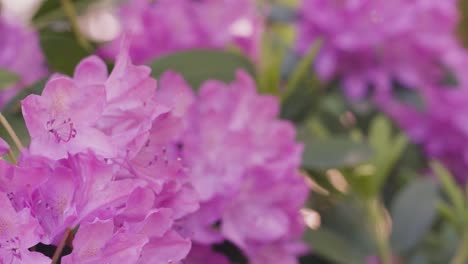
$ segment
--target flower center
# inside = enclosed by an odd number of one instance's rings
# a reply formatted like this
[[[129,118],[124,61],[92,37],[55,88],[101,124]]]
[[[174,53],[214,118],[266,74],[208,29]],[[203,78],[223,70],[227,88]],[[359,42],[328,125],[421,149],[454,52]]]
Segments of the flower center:
[[[11,252],[13,258],[21,259],[21,254],[19,250],[20,244],[20,242],[19,237],[15,236],[15,237],[0,242],[0,249],[6,250]]]
[[[68,118],[61,121],[59,121],[55,119],[50,119],[52,120],[47,121],[46,126],[48,132],[53,135],[57,143],[65,142],[69,142],[71,139],[76,137],[77,131],[74,126],[74,124],[70,118]]]

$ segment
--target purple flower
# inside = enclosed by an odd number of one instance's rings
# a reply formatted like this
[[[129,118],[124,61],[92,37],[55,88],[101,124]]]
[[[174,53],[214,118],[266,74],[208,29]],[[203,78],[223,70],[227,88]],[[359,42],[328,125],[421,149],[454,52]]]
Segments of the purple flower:
[[[227,85],[217,81],[208,81],[201,88],[188,113],[186,132],[181,139],[183,160],[189,169],[189,177],[201,200],[201,209],[186,218],[184,223],[187,229],[193,231],[193,240],[198,243],[207,245],[227,239],[243,250],[252,263],[271,263],[267,256],[272,254],[288,263],[296,263],[296,256],[302,253],[304,248],[300,240],[304,227],[299,212],[306,198],[308,191],[304,181],[298,172],[301,158],[302,146],[295,142],[295,129],[289,122],[277,120],[278,110],[278,103],[274,97],[258,95],[253,81],[245,72],[239,71],[235,81]]]
[[[8,21],[1,17],[0,18],[0,69],[5,69],[19,75],[20,79],[16,84],[4,90],[0,91],[0,109],[4,107],[7,102],[23,88],[37,81],[46,74],[45,61],[40,49],[39,42],[36,32],[26,28],[19,24]]]
[[[223,255],[219,253],[214,252],[209,246],[195,245],[191,248],[190,252],[185,261],[186,264],[202,264],[209,263],[224,264],[228,264],[230,263],[228,259]]]
[[[191,246],[189,235],[181,223],[182,219],[199,208],[198,195],[191,186],[186,167],[182,160],[178,142],[185,129],[185,117],[193,97],[190,90],[184,90],[185,82],[178,76],[168,73],[162,77],[160,90],[156,86],[156,80],[150,77],[149,67],[133,65],[126,51],[124,42],[124,50],[119,56],[113,71],[108,75],[106,64],[95,55],[85,59],[76,68],[73,78],[55,74],[48,82],[41,96],[32,95],[23,100],[23,112],[31,138],[31,146],[22,152],[17,167],[0,160],[0,190],[9,193],[15,210],[29,209],[37,219],[44,232],[44,243],[58,244],[68,229],[77,229],[72,254],[63,258],[64,263],[102,263],[103,259],[111,263],[178,263],[187,256]]]
[[[1,211],[0,220],[0,263],[6,263],[23,264],[50,263],[51,260],[47,257],[37,252],[32,252],[27,249],[42,241],[43,232],[38,222],[27,208],[17,211],[13,207],[6,193],[0,192],[0,207]]]
[[[141,253],[141,249],[148,241],[146,236],[122,231],[114,232],[115,227],[112,220],[99,220],[97,219],[92,222],[81,224],[73,242],[74,248],[71,254],[63,258],[62,263],[67,264],[79,263],[94,264],[102,263],[104,260],[108,263],[136,263]]]
[[[425,84],[440,80],[444,73],[441,65],[451,66],[450,52],[460,49],[454,34],[457,23],[457,1],[451,0],[446,1],[430,0],[398,0],[392,1],[376,0],[348,0],[340,1],[318,0],[302,0],[300,11],[301,18],[298,27],[298,40],[297,47],[300,53],[305,53],[314,41],[321,39],[323,43],[315,64],[315,68],[320,77],[325,80],[330,80],[336,77],[340,78],[348,97],[355,99],[362,98],[368,91],[368,87],[372,86],[379,90],[390,90],[392,81],[396,80],[406,87],[419,88]]]
[[[106,64],[95,55],[85,59],[77,66],[73,78],[59,75],[53,76],[47,83],[42,95],[29,95],[22,103],[23,113],[31,138],[30,150],[32,154],[44,156],[55,159],[65,158],[68,154],[75,154],[91,150],[100,156],[108,158],[123,158],[128,155],[134,155],[145,141],[145,135],[149,132],[153,120],[160,114],[168,111],[167,107],[161,104],[156,104],[155,96],[156,86],[156,80],[150,77],[150,69],[145,66],[136,66],[132,64],[124,48],[117,61],[112,73],[108,76]]]
[[[70,78],[59,76],[54,76],[46,85],[41,96],[35,95],[30,95],[22,101],[23,114],[31,137],[31,141],[30,150],[32,154],[40,154],[51,158],[58,159],[66,157],[67,153],[74,154],[91,149],[100,155],[107,156],[112,156],[115,151],[112,146],[107,136],[101,131],[96,128],[96,123],[104,111],[105,103],[105,93],[104,86],[100,85],[95,85],[79,86]]]
[[[118,207],[124,205],[128,197],[141,183],[127,179],[114,180],[114,168],[90,154],[81,154],[57,161],[42,160],[42,167],[47,178],[30,191],[26,192],[19,190],[11,194],[15,201],[22,201],[23,206],[30,207],[52,243],[58,243],[62,238],[62,233],[68,228],[73,229],[85,220],[100,217],[104,219],[116,213]],[[31,163],[30,158],[22,158],[19,167],[24,167]]]
[[[147,0],[131,0],[120,8],[120,15],[122,22],[122,35],[128,36],[131,40],[130,49],[130,55],[137,63],[146,62],[165,54],[177,51],[196,48],[212,48],[221,49],[233,44],[238,45],[245,53],[253,58],[257,57],[261,34],[263,26],[263,22],[256,10],[254,2],[250,0],[204,0],[200,1],[184,0],[163,0],[155,2]],[[119,38],[101,49],[102,56],[114,58],[119,49]]]

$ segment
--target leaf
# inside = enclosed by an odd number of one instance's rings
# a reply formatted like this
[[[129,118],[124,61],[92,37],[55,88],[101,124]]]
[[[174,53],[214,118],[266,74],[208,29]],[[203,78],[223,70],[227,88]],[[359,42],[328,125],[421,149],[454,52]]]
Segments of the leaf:
[[[303,166],[308,169],[325,169],[345,167],[353,166],[358,164],[362,164],[370,159],[373,153],[371,148],[367,144],[359,142],[354,142],[345,138],[329,138],[331,139],[315,140],[307,140],[305,143],[305,150],[303,156]]]
[[[0,91],[16,83],[20,80],[20,77],[16,74],[5,69],[0,68]]]
[[[75,67],[81,60],[87,56],[91,55],[89,52],[79,45],[74,36],[71,32],[56,32],[49,30],[44,30],[40,32],[40,40],[42,49],[45,55],[50,68],[54,71],[69,75],[72,75]]]
[[[317,209],[321,217],[322,227],[329,229],[350,243],[352,243],[354,248],[366,255],[374,255],[376,251],[376,246],[374,241],[372,229],[370,228],[371,224],[367,216],[367,213],[358,196],[352,195],[347,195],[329,205],[324,209]]]
[[[328,259],[340,264],[360,264],[365,263],[366,255],[353,247],[351,243],[341,237],[337,234],[331,231],[324,228],[321,228],[317,230],[307,230],[304,237],[305,241],[309,244],[314,252]]]
[[[312,88],[318,86],[314,83],[309,81],[303,81],[299,87],[293,91],[291,95],[284,99],[282,103],[280,115],[282,119],[287,119],[297,123],[304,121],[314,109],[316,105],[315,102],[319,97],[317,93],[319,89]]]
[[[282,97],[283,100],[289,97],[291,94],[298,86],[301,82],[306,76],[310,77],[312,74],[311,66],[321,46],[321,41],[315,41],[305,56],[301,59],[296,68],[292,73],[286,86],[286,89],[283,94]],[[318,85],[318,80],[317,83]]]
[[[384,183],[395,164],[400,158],[404,149],[407,145],[407,138],[401,133],[393,137],[392,134],[392,126],[390,120],[380,115],[379,115],[372,120],[369,133],[369,141],[371,146],[375,152],[372,162],[376,167],[376,174],[374,177],[374,194],[378,193],[381,187]]]
[[[436,184],[431,179],[423,178],[418,178],[411,183],[397,195],[392,205],[390,210],[393,222],[393,228],[391,238],[392,247],[400,253],[407,252],[415,246],[429,230],[436,216],[437,188]]]
[[[458,217],[463,217],[464,211],[464,203],[463,192],[458,187],[454,180],[452,175],[440,162],[436,161],[432,161],[430,165],[432,169],[438,177],[443,188],[445,193],[447,194],[451,202],[455,208]]]
[[[60,1],[62,0],[45,0],[42,4],[38,10],[35,14],[32,19],[33,23],[34,24],[39,27],[42,27],[53,21],[64,19],[66,18],[66,14],[63,10]],[[96,2],[96,0],[71,0],[78,13],[84,10],[92,3]]]
[[[282,76],[281,70],[283,62],[287,59],[288,54],[286,54],[284,48],[280,46],[277,42],[273,40],[273,36],[270,34],[265,34],[262,36],[261,47],[261,53],[259,62],[257,67],[258,71],[258,84],[260,93],[278,94],[280,90],[280,84]]]
[[[255,71],[254,67],[246,57],[230,52],[211,50],[198,49],[194,50],[184,51],[167,55],[160,58],[151,63],[152,73],[153,77],[158,77],[167,70],[172,70],[182,74],[186,81],[196,90],[205,81],[211,79],[219,80],[225,82],[230,82],[235,79],[235,74],[238,69],[244,69],[253,76],[255,76]]]
[[[377,152],[381,152],[386,151],[386,149],[390,143],[391,135],[391,125],[388,119],[384,118],[383,116],[379,115],[373,119],[370,125],[369,137],[369,141],[371,145]]]

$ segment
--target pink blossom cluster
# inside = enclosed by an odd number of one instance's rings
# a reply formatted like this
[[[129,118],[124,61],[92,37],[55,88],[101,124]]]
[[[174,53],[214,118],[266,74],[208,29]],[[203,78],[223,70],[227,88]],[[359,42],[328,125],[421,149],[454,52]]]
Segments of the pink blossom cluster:
[[[300,21],[298,27],[298,40],[297,47],[300,53],[305,53],[314,40],[322,40],[322,45],[315,64],[315,69],[320,77],[325,80],[338,78],[350,99],[360,99],[368,93],[370,86],[374,88],[372,98],[379,108],[391,116],[409,135],[415,143],[420,144],[428,158],[440,159],[455,175],[461,184],[466,184],[468,180],[465,172],[468,167],[468,150],[465,143],[468,136],[467,117],[468,79],[465,72],[468,66],[468,52],[460,46],[454,33],[458,22],[457,1],[419,0],[346,0],[340,1],[318,0],[302,0],[300,11]],[[406,88],[413,88],[422,98],[424,109],[402,102],[396,95],[395,83]],[[449,75],[453,76],[457,83],[451,87],[444,83]]]
[[[19,90],[35,82],[45,75],[47,71],[45,61],[41,51],[37,34],[33,31],[18,23],[15,23],[4,18],[0,17],[0,69],[9,71],[18,75],[19,81],[13,85],[0,91],[0,109],[2,109],[9,100],[19,92]]]
[[[298,172],[302,148],[295,140],[295,130],[292,124],[277,119],[278,103],[272,96],[258,96],[253,80],[245,73],[239,72],[235,81],[229,85],[209,80],[196,96],[179,75],[169,72],[161,77],[158,87],[148,67],[133,65],[127,52],[121,52],[110,75],[104,62],[96,56],[87,57],[76,67],[73,77],[56,74],[49,79],[41,95],[31,95],[22,101],[22,110],[31,139],[30,146],[22,151],[17,164],[11,164],[0,158],[0,263],[50,263],[51,259],[34,249],[39,243],[58,246],[65,240],[72,253],[62,257],[62,263],[144,263],[166,264],[187,263],[222,263],[226,257],[212,251],[211,246],[227,239],[243,251],[252,263],[297,263],[296,257],[305,250],[300,240],[304,226],[298,213],[307,196],[307,188]],[[9,150],[3,139],[0,143],[0,155]]]
[[[130,50],[130,56],[137,63],[147,62],[165,54],[177,51],[198,48],[210,48],[220,49],[235,45],[247,55],[253,58],[257,58],[261,34],[263,27],[263,21],[252,0],[202,0],[198,1],[188,0],[130,0],[120,7],[119,13],[122,35],[131,39]],[[102,48],[99,53],[105,57],[112,58],[118,53],[121,36]]]
[[[206,252],[206,246],[227,240],[239,247],[253,264],[280,263],[284,264],[297,263],[297,256],[304,252],[305,248],[300,242],[304,227],[303,221],[298,213],[308,194],[308,189],[298,171],[301,161],[302,145],[295,142],[295,128],[291,123],[277,119],[279,108],[276,98],[270,95],[259,96],[256,91],[255,83],[245,72],[239,71],[234,82],[227,84],[216,81],[208,81],[201,87],[193,105],[188,109],[187,120],[188,128],[182,138],[183,158],[190,170],[189,177],[200,198],[201,209],[185,218],[185,224],[193,233],[193,240],[197,246],[189,255],[189,263],[214,263],[207,260],[190,262],[193,258],[202,260],[199,250]],[[163,77],[160,85],[165,85]]]
[[[442,1],[436,0],[344,0],[340,1],[326,0],[302,0],[300,8],[300,20],[298,24],[298,36],[297,49],[302,53],[306,52],[314,41],[321,40],[322,45],[315,64],[315,68],[319,76],[325,80],[339,78],[346,93],[352,99],[359,99],[365,96],[369,91],[369,87],[373,87],[377,90],[392,90],[392,82],[396,81],[408,88],[423,88],[424,84],[440,80],[445,72],[442,66],[452,67],[462,51],[454,35],[458,21],[457,0]]]

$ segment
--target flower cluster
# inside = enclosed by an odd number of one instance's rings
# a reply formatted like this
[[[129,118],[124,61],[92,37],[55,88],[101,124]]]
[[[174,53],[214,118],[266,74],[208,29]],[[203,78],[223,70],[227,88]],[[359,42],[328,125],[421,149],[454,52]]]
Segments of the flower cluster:
[[[322,46],[317,58],[315,66],[317,72],[322,79],[328,80],[339,77],[348,96],[352,99],[359,99],[366,95],[370,87],[374,87],[378,90],[390,90],[392,82],[396,81],[409,88],[420,88],[426,84],[440,80],[444,73],[443,65],[451,68],[455,58],[461,53],[454,35],[458,19],[457,6],[458,1],[452,0],[443,1],[435,0],[356,0],[333,1],[325,0],[302,0],[298,30],[298,40],[297,47],[300,53],[306,53],[313,41],[322,40]]]
[[[256,93],[254,81],[244,72],[239,71],[235,81],[228,85],[215,81],[209,81],[202,85],[193,105],[189,109],[186,120],[187,130],[181,140],[183,151],[182,157],[190,170],[189,177],[200,198],[200,210],[186,218],[185,224],[193,233],[193,240],[197,245],[191,253],[188,260],[197,263],[214,263],[202,258],[201,255],[211,258],[213,254],[207,254],[206,246],[227,240],[239,247],[253,264],[281,263],[297,263],[297,255],[303,253],[305,247],[299,242],[304,226],[298,212],[307,197],[308,190],[298,170],[301,161],[302,145],[295,143],[295,128],[288,122],[277,120],[279,106],[274,96],[261,96]],[[165,85],[163,77],[161,85]],[[192,258],[200,260],[196,262]]]
[[[170,119],[170,105],[164,105],[157,100],[156,80],[150,78],[150,69],[144,66],[134,66],[124,52],[119,57],[115,67],[109,77],[105,63],[96,57],[88,57],[77,66],[73,78],[57,75],[51,76],[41,96],[31,95],[22,101],[23,114],[31,137],[30,149],[23,150],[17,165],[12,165],[1,160],[0,188],[2,196],[1,240],[0,257],[3,263],[36,263],[45,258],[44,263],[51,263],[45,255],[36,259],[38,253],[27,250],[38,243],[57,245],[76,231],[72,244],[73,252],[62,259],[62,263],[102,263],[103,259],[108,263],[176,263],[187,255],[192,241],[178,231],[178,221],[186,215],[198,209],[198,198],[189,184],[177,150],[172,147],[173,134],[169,132],[178,128]]]
[[[138,63],[147,61],[168,53],[187,49],[200,48],[225,48],[231,45],[236,45],[249,56],[256,57],[258,52],[261,31],[263,22],[256,9],[252,0],[203,0],[199,1],[185,0],[160,0],[156,1],[144,0],[132,0],[121,6],[119,14],[121,22],[122,34],[131,39],[130,54],[133,60]],[[100,52],[103,56],[113,58],[119,49],[120,38],[118,38],[102,48]]]
[[[468,166],[468,150],[464,147],[468,132],[466,125],[466,111],[468,79],[464,73],[468,64],[468,54],[459,44],[454,33],[458,20],[457,1],[415,0],[377,1],[363,0],[351,1],[303,0],[300,11],[301,17],[298,27],[299,35],[297,49],[302,53],[306,52],[313,41],[321,39],[323,44],[316,60],[315,68],[320,77],[326,80],[339,77],[349,99],[359,99],[366,95],[370,87],[375,88],[372,98],[379,108],[391,116],[410,136],[414,142],[421,145],[428,157],[439,159],[454,173],[462,184],[467,182],[465,171]],[[395,86],[415,89],[421,96],[425,105],[423,110],[400,101],[395,94]],[[445,82],[448,76],[455,77],[457,89],[448,86]]]
[[[183,259],[187,263],[222,263],[225,257],[210,250],[212,245],[227,240],[239,247],[253,263],[297,263],[296,256],[305,250],[300,240],[303,229],[299,211],[307,196],[307,188],[298,171],[302,149],[295,141],[295,130],[291,123],[277,120],[278,104],[274,97],[257,95],[253,81],[245,72],[239,72],[235,81],[229,85],[214,81],[206,82],[197,97],[178,74],[170,72],[163,75],[157,87],[148,67],[133,65],[127,52],[121,52],[113,70],[109,75],[105,63],[96,56],[87,57],[76,68],[73,77],[56,74],[49,79],[41,95],[31,95],[22,101],[22,110],[31,139],[30,147],[22,151],[17,164],[13,165],[0,158],[0,257],[1,263],[50,263],[50,259],[34,249],[39,243],[57,246],[66,241],[71,253],[62,257],[62,263],[118,263],[180,263]],[[7,152],[9,147],[0,140],[0,154]]]
[[[36,32],[30,30],[19,24],[8,21],[4,18],[0,17],[0,69],[4,69],[17,74],[20,78],[18,82],[10,87],[0,90],[0,109],[2,109],[9,100],[18,93],[20,89],[25,87],[33,83],[43,77],[46,73],[45,61],[40,49],[39,42]]]

